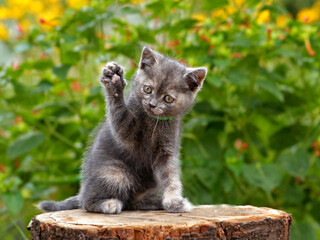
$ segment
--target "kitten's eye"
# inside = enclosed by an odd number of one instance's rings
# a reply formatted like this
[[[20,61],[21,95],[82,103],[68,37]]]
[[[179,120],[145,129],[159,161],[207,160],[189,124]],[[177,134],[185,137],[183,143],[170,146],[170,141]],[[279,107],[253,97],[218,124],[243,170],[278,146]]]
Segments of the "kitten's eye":
[[[150,94],[152,92],[152,88],[150,86],[146,85],[144,85],[143,89],[145,93]]]
[[[167,103],[172,103],[174,101],[173,97],[172,97],[168,95],[167,94],[164,98],[164,101]]]

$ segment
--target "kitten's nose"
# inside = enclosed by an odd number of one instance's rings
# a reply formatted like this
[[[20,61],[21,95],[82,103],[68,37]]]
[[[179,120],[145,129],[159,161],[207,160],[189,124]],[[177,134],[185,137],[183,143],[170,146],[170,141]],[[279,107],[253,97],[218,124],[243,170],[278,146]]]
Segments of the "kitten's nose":
[[[156,107],[157,102],[155,101],[157,100],[153,99],[149,102],[149,106],[152,108]]]
[[[153,108],[157,106],[155,105],[154,104],[150,102],[149,105],[152,109]]]

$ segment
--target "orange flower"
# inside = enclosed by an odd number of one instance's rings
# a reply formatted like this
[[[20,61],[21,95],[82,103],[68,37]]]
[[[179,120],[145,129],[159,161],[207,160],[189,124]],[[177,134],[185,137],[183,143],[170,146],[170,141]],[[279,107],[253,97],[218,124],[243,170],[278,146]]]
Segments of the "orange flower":
[[[203,35],[201,35],[200,38],[204,41],[210,44],[210,40],[207,36]]]
[[[36,110],[33,110],[32,114],[35,116],[37,116],[39,114],[39,110],[38,109],[34,109]]]
[[[3,173],[5,173],[5,169],[4,164],[0,163],[0,171]]]
[[[188,64],[185,59],[181,58],[180,61],[182,63],[188,65]]]
[[[272,30],[273,29],[269,28],[267,30],[267,41],[270,41],[271,39]]]
[[[315,52],[313,50],[311,46],[310,41],[309,39],[306,39],[304,40],[306,49],[310,56],[313,56],[311,57],[315,56]]]
[[[19,168],[20,166],[20,162],[18,157],[17,156],[14,160],[14,162],[15,168]]]
[[[176,46],[180,45],[180,41],[176,39],[171,41],[168,43],[168,45],[170,48],[174,48]]]
[[[13,125],[17,125],[23,122],[23,119],[21,115],[18,115],[15,120],[14,119]]]
[[[0,130],[0,137],[2,137],[6,139],[7,138],[8,138],[7,134],[1,129]]]
[[[74,92],[81,92],[82,91],[82,87],[78,81],[74,81],[71,83],[71,87]]]
[[[234,58],[243,58],[244,57],[242,53],[238,52],[234,52],[236,53],[233,53],[231,57]]]

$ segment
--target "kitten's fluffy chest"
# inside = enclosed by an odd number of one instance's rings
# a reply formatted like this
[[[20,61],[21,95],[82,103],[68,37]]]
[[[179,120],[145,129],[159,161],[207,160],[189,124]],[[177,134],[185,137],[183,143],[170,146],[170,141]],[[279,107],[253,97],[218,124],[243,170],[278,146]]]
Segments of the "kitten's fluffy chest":
[[[177,126],[176,128],[177,123],[173,122],[170,122],[166,120],[155,120],[150,118],[143,121],[139,124],[141,124],[140,130],[136,133],[136,138],[133,145],[133,151],[140,154],[144,156],[146,155],[156,157],[159,153],[168,152],[173,152],[175,148],[175,145],[179,143],[178,139]]]

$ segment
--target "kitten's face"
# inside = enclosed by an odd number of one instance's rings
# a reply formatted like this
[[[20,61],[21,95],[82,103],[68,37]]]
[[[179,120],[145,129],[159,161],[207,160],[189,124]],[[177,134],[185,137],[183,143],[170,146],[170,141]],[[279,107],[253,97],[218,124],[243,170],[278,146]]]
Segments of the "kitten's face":
[[[207,70],[203,68],[192,69],[194,68],[188,68],[181,64],[147,48],[144,47],[136,80],[135,89],[137,95],[141,101],[142,106],[149,116],[169,117],[179,115],[183,113],[190,108],[198,91],[201,87]]]

